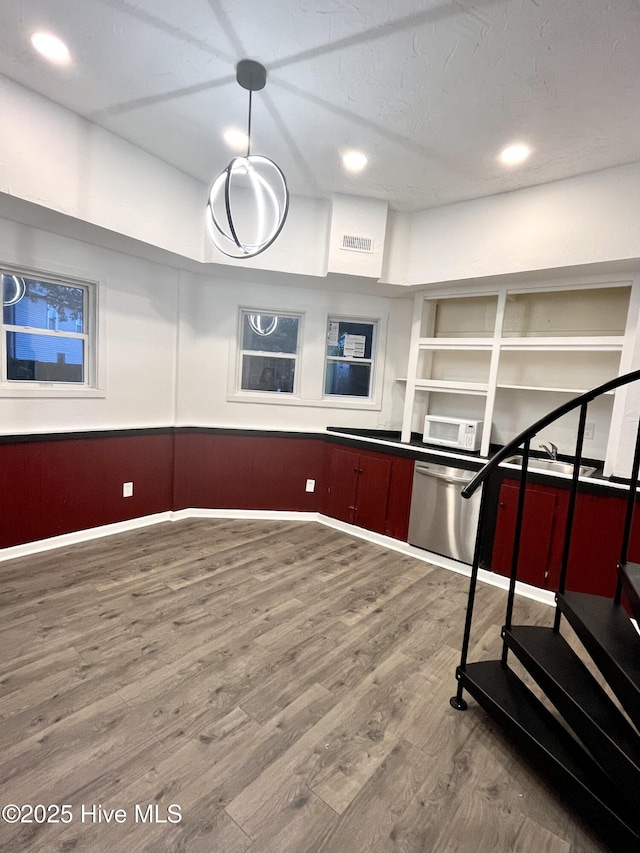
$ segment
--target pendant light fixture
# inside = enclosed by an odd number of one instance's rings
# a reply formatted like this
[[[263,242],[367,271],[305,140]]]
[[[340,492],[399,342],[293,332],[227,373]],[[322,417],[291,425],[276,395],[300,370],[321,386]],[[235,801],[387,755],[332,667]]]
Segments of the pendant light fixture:
[[[255,314],[249,314],[248,320],[249,325],[253,332],[261,337],[265,337],[274,333],[278,324],[278,316]]]
[[[16,304],[22,300],[26,293],[26,283],[22,277],[7,273],[2,273],[3,306],[11,306]]]
[[[206,220],[209,236],[218,249],[227,256],[239,259],[253,257],[267,249],[279,235],[285,223],[289,206],[289,193],[284,174],[273,161],[263,156],[251,154],[251,126],[252,92],[261,90],[266,85],[266,69],[258,62],[246,59],[240,61],[236,68],[236,79],[240,86],[249,91],[248,127],[246,156],[233,158],[227,167],[214,181],[210,189],[206,213]]]

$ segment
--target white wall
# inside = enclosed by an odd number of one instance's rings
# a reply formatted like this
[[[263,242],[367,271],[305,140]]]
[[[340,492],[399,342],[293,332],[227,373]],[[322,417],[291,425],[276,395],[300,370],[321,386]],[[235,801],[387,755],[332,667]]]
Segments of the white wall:
[[[177,270],[0,219],[0,262],[35,270],[99,281],[101,286],[102,339],[100,343],[105,370],[105,396],[96,398],[0,397],[0,432],[9,434],[172,425],[174,412],[174,383],[176,359],[176,332],[178,275]]]
[[[607,453],[609,464],[605,469],[605,474],[614,474],[621,477],[629,477],[632,469],[640,410],[640,382],[636,382],[618,390],[613,411],[610,444]],[[620,374],[640,370],[640,273],[637,273],[634,280],[626,334],[628,343],[621,363]]]
[[[52,102],[0,76],[0,110],[3,116],[3,132],[0,136],[0,193],[74,217],[198,263],[259,269],[322,277],[329,267],[332,208],[330,200],[293,198],[288,222],[274,245],[251,261],[229,260],[212,246],[205,233],[204,214],[208,187]],[[534,187],[411,214],[392,214],[375,218],[376,250],[385,256],[376,256],[374,271],[347,264],[344,252],[337,269],[352,275],[375,277],[382,268],[384,283],[401,287],[640,259],[640,162]],[[342,197],[339,230],[362,235],[359,209],[387,211],[384,201]]]
[[[534,187],[416,213],[411,218],[410,226],[408,271],[399,266],[387,269],[387,280],[393,282],[405,275],[405,284],[425,284],[640,258],[640,162]]]
[[[412,214],[390,212],[384,237],[383,285],[354,273],[327,277],[333,207],[328,200],[293,199],[288,223],[273,247],[249,262],[229,261],[211,246],[203,228],[206,186],[48,100],[0,76],[0,106],[4,121],[0,142],[0,193],[3,199],[22,204],[24,221],[50,211],[45,227],[65,232],[65,237],[5,220],[0,223],[0,261],[102,281],[105,292],[106,397],[102,399],[0,399],[0,429],[4,433],[181,423],[314,429],[330,424],[399,429],[403,390],[394,377],[405,375],[410,319],[409,302],[373,294],[403,292],[405,286],[477,279],[640,258],[640,164],[632,164],[537,187]],[[238,307],[242,303],[306,312],[306,344],[301,368],[307,405],[300,407],[239,403],[228,399],[229,342],[234,338]],[[387,356],[381,406],[377,411],[328,408],[311,403],[320,396],[324,324],[328,312],[360,316],[388,316]],[[69,238],[76,223],[96,226],[77,230],[87,239],[108,244],[112,250]],[[142,256],[152,246],[166,263],[132,258],[135,240]],[[357,221],[350,230],[347,216],[340,228],[359,234]],[[638,407],[629,395],[625,419]],[[358,210],[358,199],[342,208]],[[180,329],[179,357],[174,338]]]
[[[238,261],[228,258],[217,249],[207,235],[204,244],[204,262],[229,266],[240,266],[247,269],[266,270],[322,277],[327,274],[327,252],[331,211],[329,202],[325,200],[295,197],[291,199],[289,213],[282,231],[271,247],[255,257]],[[204,207],[200,213],[204,222]]]
[[[402,390],[395,378],[405,374],[409,343],[408,334],[412,301],[293,286],[264,285],[257,273],[253,284],[185,273],[181,282],[177,419],[179,425],[216,425],[225,427],[287,429],[306,431],[324,430],[327,425],[399,430],[402,416]],[[229,399],[233,384],[239,307],[303,313],[303,345],[299,364],[302,404],[289,405],[285,402],[247,402]],[[384,371],[381,404],[378,410],[360,410],[349,408],[329,408],[321,404],[327,316],[330,312],[340,315],[387,320],[386,357],[381,367]]]
[[[368,276],[376,279],[380,277],[382,269],[388,208],[387,201],[359,198],[336,193],[333,197],[331,224],[327,266],[329,271],[350,275]],[[342,247],[344,235],[369,238],[373,241],[371,253],[346,250]]]
[[[328,425],[400,429],[402,399],[395,377],[405,371],[411,301],[312,288],[318,280],[300,277],[300,287],[271,284],[266,273],[257,271],[252,283],[212,276],[200,276],[6,220],[0,219],[0,262],[31,270],[96,281],[100,283],[102,327],[101,353],[105,368],[103,397],[28,397],[0,396],[0,433],[11,434],[153,426],[194,425],[321,431]],[[304,312],[304,335],[300,365],[303,391],[310,406],[249,405],[228,400],[229,357],[234,359],[239,305]],[[387,322],[380,408],[364,411],[317,407],[321,394],[327,313],[379,318]]]
[[[48,208],[161,247],[189,258],[202,259],[204,235],[202,231],[205,188],[198,182],[143,151],[71,112],[5,78],[0,77],[0,106],[4,127],[0,144],[0,191]]]

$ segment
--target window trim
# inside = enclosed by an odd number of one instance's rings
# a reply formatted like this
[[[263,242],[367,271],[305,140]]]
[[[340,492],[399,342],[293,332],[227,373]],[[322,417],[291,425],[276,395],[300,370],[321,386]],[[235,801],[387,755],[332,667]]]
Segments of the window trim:
[[[235,351],[236,349],[234,384],[228,399],[252,402],[267,402],[275,404],[301,404],[300,396],[302,357],[302,343],[304,331],[304,312],[301,311],[239,306],[238,314]],[[248,314],[261,314],[269,316],[288,317],[298,319],[298,329],[295,352],[290,353],[242,349],[244,325],[244,317]],[[295,363],[293,388],[292,392],[283,393],[275,391],[245,389],[241,388],[243,359],[245,355],[259,356],[264,357],[293,359]]]
[[[373,411],[381,411],[384,389],[383,384],[387,369],[385,357],[389,316],[383,312],[370,315],[348,313],[342,314],[331,311],[326,307],[306,306],[300,309],[295,305],[280,309],[272,307],[259,309],[247,304],[236,306],[236,319],[232,329],[228,326],[227,401],[244,404],[290,406],[311,409],[323,409]],[[239,391],[241,371],[242,312],[299,317],[302,321],[299,327],[296,375],[297,387],[294,394],[259,391]],[[373,373],[369,397],[324,395],[326,346],[328,318],[337,318],[359,322],[376,324],[376,340],[372,349]]]
[[[352,406],[359,404],[364,407],[378,406],[377,372],[380,355],[380,336],[382,324],[382,318],[367,317],[329,313],[326,319],[326,336],[331,322],[348,322],[363,325],[371,325],[373,329],[371,344],[371,358],[332,356],[327,353],[328,345],[326,337],[324,345],[323,360],[322,399],[326,403],[332,404],[336,401],[342,401],[344,405]],[[369,393],[365,396],[340,394],[328,394],[326,390],[327,370],[330,362],[341,363],[370,364]]]
[[[105,397],[105,367],[99,357],[100,345],[103,336],[104,319],[99,310],[104,295],[102,283],[93,279],[49,271],[38,270],[13,264],[0,263],[0,272],[58,285],[82,288],[84,292],[84,317],[85,331],[81,333],[10,325],[4,323],[4,316],[0,326],[0,398],[67,397]],[[64,382],[8,379],[7,331],[17,331],[23,333],[84,340],[84,382]]]

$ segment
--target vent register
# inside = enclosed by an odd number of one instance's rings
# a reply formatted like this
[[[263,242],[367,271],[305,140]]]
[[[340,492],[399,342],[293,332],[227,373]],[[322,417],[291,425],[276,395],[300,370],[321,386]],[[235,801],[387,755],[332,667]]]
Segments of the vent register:
[[[374,239],[371,237],[365,237],[343,234],[342,237],[342,243],[340,247],[343,250],[372,254],[374,250]]]

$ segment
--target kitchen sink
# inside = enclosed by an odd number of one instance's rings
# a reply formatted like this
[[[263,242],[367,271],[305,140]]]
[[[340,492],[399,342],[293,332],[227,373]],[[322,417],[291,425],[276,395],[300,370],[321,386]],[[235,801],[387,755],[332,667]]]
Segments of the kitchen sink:
[[[528,467],[530,471],[537,471],[558,473],[572,475],[574,466],[572,462],[566,462],[559,460],[530,458]],[[585,465],[579,465],[579,475],[585,477],[593,476],[597,470],[596,467]],[[523,457],[520,455],[514,455],[503,460],[509,464],[521,466]]]

